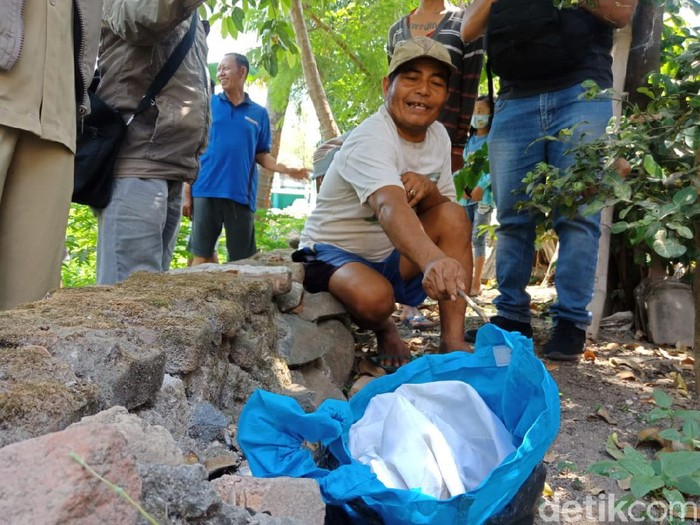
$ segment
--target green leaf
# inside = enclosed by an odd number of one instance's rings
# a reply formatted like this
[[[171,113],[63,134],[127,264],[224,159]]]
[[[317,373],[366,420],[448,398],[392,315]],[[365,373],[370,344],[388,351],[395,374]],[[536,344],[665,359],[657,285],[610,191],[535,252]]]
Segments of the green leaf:
[[[646,155],[644,158],[643,165],[645,170],[651,177],[660,179],[663,175],[663,171],[651,155]]]
[[[626,202],[630,202],[632,195],[632,189],[631,185],[622,183],[623,184],[616,184],[613,188],[614,193],[616,197],[618,197],[622,201]]]
[[[652,397],[658,407],[667,409],[672,407],[673,402],[673,398],[664,391],[659,389],[655,389],[652,394]]]
[[[686,501],[683,495],[679,490],[675,489],[663,488],[662,493],[664,497],[671,507],[675,510],[680,510],[685,511],[685,505]],[[684,516],[680,516],[681,518]]]
[[[653,91],[646,87],[640,87],[636,90],[640,93],[645,95],[652,100],[656,98],[656,94]]]
[[[700,437],[700,423],[696,420],[693,419],[684,421],[682,429],[685,436],[690,439],[695,439]]]
[[[617,433],[613,433],[609,435],[606,444],[606,452],[611,456],[616,459],[622,459],[626,455],[621,451],[617,445]]]
[[[700,452],[690,451],[675,451],[673,452],[661,452],[657,454],[660,465],[661,471],[664,475],[670,478],[679,478],[685,476],[691,476],[700,473]]]
[[[656,490],[665,486],[665,483],[663,478],[659,476],[633,476],[631,480],[630,487],[633,496],[638,499],[642,498],[651,491]]]
[[[668,238],[664,236],[660,236],[655,238],[652,244],[654,251],[663,258],[670,259],[680,257],[687,251],[687,248],[679,243],[675,238]]]
[[[700,496],[700,480],[698,477],[688,476],[682,476],[677,478],[675,484],[677,489],[683,493],[687,495],[694,496]]]
[[[613,223],[611,227],[611,233],[613,234],[617,234],[621,233],[625,231],[629,228],[630,224],[624,221],[619,221],[614,223]]]
[[[630,477],[630,472],[620,466],[617,461],[599,461],[589,466],[587,470],[589,472],[600,476],[607,477],[618,480],[626,479]]]
[[[670,428],[671,429],[665,429],[659,432],[658,435],[660,437],[672,441],[680,441],[683,437],[678,430]]]
[[[674,194],[672,199],[674,203],[680,206],[687,206],[692,204],[697,201],[698,196],[696,188],[692,186],[689,186],[678,191]]]
[[[689,227],[676,223],[667,223],[667,228],[674,230],[680,236],[691,240],[694,236],[692,231]]]
[[[235,6],[232,11],[231,16],[236,27],[239,32],[244,32],[244,26],[245,12],[239,6]]]
[[[626,457],[618,460],[618,463],[630,473],[634,476],[645,477],[651,477],[654,475],[654,471],[649,461],[646,457],[639,458],[633,457],[634,458]]]

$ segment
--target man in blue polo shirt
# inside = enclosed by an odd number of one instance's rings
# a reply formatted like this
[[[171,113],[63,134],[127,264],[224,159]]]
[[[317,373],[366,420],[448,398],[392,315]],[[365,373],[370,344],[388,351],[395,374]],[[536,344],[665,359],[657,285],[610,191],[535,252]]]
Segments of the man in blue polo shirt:
[[[302,180],[308,177],[307,169],[290,168],[279,162],[270,154],[271,144],[271,134],[267,110],[251,100],[245,90],[245,83],[249,70],[249,63],[245,55],[231,53],[224,56],[218,67],[217,76],[224,91],[211,99],[212,119],[208,146],[201,159],[201,169],[197,180],[191,188],[191,199],[186,193],[183,214],[192,217],[191,250],[194,256],[192,265],[215,261],[214,256],[215,243],[224,225],[226,232],[226,239],[229,261],[244,259],[257,252],[255,241],[254,222],[258,177],[257,164],[272,171],[289,175],[296,179]]]

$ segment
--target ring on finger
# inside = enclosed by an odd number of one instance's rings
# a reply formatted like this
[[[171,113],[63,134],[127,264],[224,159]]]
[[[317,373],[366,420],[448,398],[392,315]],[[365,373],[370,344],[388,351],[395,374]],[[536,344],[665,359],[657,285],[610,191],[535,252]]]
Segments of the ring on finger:
[[[415,197],[416,191],[415,189],[411,189],[409,192],[409,196],[413,197],[414,195]]]

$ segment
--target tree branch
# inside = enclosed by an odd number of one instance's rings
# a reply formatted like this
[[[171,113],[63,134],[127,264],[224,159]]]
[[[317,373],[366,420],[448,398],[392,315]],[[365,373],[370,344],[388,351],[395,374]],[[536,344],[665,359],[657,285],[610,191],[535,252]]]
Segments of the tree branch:
[[[323,22],[312,10],[308,3],[303,3],[304,11],[315,24],[322,30],[327,33],[337,46],[344,52],[363,74],[369,77],[371,75],[369,70],[364,65],[360,59],[339,36],[333,29]]]

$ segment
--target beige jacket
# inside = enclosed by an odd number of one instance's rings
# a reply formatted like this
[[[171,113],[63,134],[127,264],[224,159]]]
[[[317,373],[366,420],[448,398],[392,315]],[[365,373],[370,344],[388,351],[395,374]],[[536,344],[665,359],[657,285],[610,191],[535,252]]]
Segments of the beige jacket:
[[[103,0],[78,0],[50,4],[35,0],[0,0],[0,124],[32,132],[45,139],[62,143],[73,150],[75,146],[75,109],[84,116],[89,110],[87,88],[93,75],[99,41],[99,31]],[[65,53],[72,48],[76,50],[75,57]],[[43,85],[51,86],[44,91]]]
[[[157,97],[155,106],[136,116],[128,129],[126,143],[122,148],[115,167],[115,176],[120,177],[159,178],[189,182],[195,180],[199,165],[199,157],[206,145],[210,121],[206,34],[200,22],[194,44],[173,76]],[[189,28],[191,15],[204,0],[105,0],[102,28],[102,38],[98,68],[102,77],[97,92],[100,97],[128,117],[135,109],[154,78]]]

